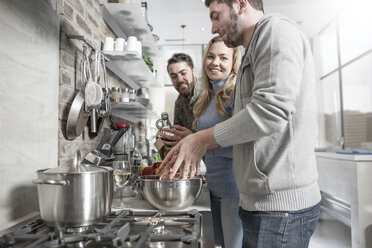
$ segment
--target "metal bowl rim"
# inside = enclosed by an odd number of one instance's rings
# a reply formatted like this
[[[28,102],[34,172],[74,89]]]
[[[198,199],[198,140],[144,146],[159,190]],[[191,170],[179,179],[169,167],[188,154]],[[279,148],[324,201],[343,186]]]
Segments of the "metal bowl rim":
[[[159,180],[160,176],[161,175],[148,175],[144,176],[140,176],[139,179],[139,180],[144,181],[154,181],[163,183],[170,182],[176,182],[193,181],[202,181],[202,177],[200,176],[195,177],[190,179],[179,179],[163,180]],[[146,177],[150,177],[151,178],[148,178]]]

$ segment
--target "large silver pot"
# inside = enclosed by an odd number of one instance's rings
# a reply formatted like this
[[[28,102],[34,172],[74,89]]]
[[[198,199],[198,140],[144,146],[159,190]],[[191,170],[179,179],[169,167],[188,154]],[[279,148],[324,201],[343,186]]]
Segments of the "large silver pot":
[[[188,207],[192,205],[199,196],[201,192],[202,188],[203,182],[201,177],[196,177],[192,179],[176,180],[159,180],[160,175],[152,175],[148,176],[143,176],[139,177],[138,186],[138,190],[141,195],[152,205],[158,209],[165,210],[180,210]]]
[[[32,182],[38,185],[39,206],[41,218],[49,225],[55,225],[57,222],[60,226],[67,227],[79,227],[94,224],[100,221],[110,212],[113,195],[113,170],[109,167],[99,167],[92,165],[79,164],[72,166],[61,166],[51,169],[43,169],[37,171],[38,179]]]

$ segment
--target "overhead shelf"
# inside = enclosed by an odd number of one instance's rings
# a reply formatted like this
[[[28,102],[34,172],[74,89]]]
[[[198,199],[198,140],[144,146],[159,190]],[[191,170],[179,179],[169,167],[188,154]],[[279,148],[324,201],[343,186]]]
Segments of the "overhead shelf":
[[[138,102],[113,102],[112,105],[112,112],[111,112],[113,116],[126,120],[130,122],[137,123],[142,120],[145,119],[157,119],[161,118],[140,103]]]
[[[142,13],[141,8],[138,4],[128,3],[109,3],[105,4],[101,4],[101,13],[104,19],[107,24],[117,36],[127,39],[128,36],[134,36],[142,42],[142,50],[149,55],[157,55],[159,51],[157,45],[146,20]],[[124,52],[105,52],[105,55],[110,59],[106,64],[108,69],[114,73],[127,84],[134,89],[154,87],[161,87],[162,85],[156,78],[143,60],[141,55],[136,52]]]
[[[107,3],[101,5],[101,12],[104,19],[113,32],[119,37],[127,38],[129,36],[136,36],[138,40],[142,41],[142,50],[150,55],[157,55],[159,51],[156,42],[152,33],[145,18],[142,14],[141,8],[138,4],[130,3]]]
[[[142,88],[157,87],[161,87],[160,83],[155,77],[149,68],[145,63],[140,55],[136,52],[122,51],[124,52],[113,51],[115,52],[104,52],[105,56],[110,60],[107,64],[108,68],[115,73],[124,81],[128,84],[134,89]],[[128,78],[123,78],[119,75],[123,74],[119,71],[125,72],[123,73],[134,81],[132,82],[127,82]]]

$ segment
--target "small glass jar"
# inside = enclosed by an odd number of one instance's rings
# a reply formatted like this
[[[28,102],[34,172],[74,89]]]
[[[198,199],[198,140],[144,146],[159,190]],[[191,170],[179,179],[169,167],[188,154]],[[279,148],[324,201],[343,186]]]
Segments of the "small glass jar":
[[[131,102],[135,102],[136,100],[136,90],[134,89],[130,89],[129,92],[129,101]]]
[[[121,100],[122,95],[121,90],[121,88],[117,87],[112,87],[111,90],[110,97],[110,101],[113,102],[120,102]]]
[[[129,90],[128,88],[122,88],[122,102],[128,102],[130,101],[130,97]]]

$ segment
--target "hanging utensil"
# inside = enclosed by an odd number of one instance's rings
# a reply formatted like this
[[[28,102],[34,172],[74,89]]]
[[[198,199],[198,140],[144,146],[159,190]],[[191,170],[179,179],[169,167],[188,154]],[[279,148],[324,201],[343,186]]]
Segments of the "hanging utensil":
[[[95,107],[97,99],[95,99],[93,107],[91,110],[90,123],[90,133],[92,134],[96,134],[97,132],[97,117],[96,113],[97,111]],[[98,80],[98,76],[97,59],[98,53],[96,52],[94,52],[93,57],[94,57],[93,61],[92,76],[94,83],[95,88]],[[95,89],[95,90],[97,94],[97,89]],[[97,95],[95,96],[97,97]]]
[[[103,78],[105,86],[105,92],[104,96],[103,103],[101,106],[101,107],[98,112],[98,115],[103,118],[108,117],[111,112],[111,104],[109,99],[110,95],[110,91],[109,91],[107,78],[106,71],[105,61],[105,57],[102,53],[101,56],[101,63],[103,71]]]
[[[96,91],[96,97],[94,105],[96,107],[98,107],[101,103],[103,99],[103,94],[102,89],[99,83],[100,77],[100,68],[101,52],[99,51],[95,51],[94,62],[94,79]]]
[[[103,93],[101,88],[98,82],[99,77],[98,76],[98,66],[100,58],[100,52],[93,50],[92,51],[90,57],[92,57],[92,62],[91,64],[90,59],[87,55],[86,58],[86,69],[87,81],[85,89],[85,98],[86,106],[88,110],[99,107],[103,98]]]
[[[108,96],[106,93],[104,94],[100,85],[100,72],[102,61],[102,56],[104,60],[104,58],[103,54],[99,51],[95,51],[95,57],[93,65],[94,65],[94,68],[92,69],[93,73],[93,77],[96,84],[96,96],[97,96],[96,103],[95,107],[91,110],[90,123],[90,137],[92,136],[93,137],[98,134],[98,133],[103,122],[103,118],[107,115],[101,112],[107,110],[106,103],[106,96]],[[105,73],[104,76],[105,78]]]
[[[75,97],[72,104],[68,115],[66,129],[66,135],[68,140],[72,140],[81,135],[87,122],[89,115],[90,114],[85,111],[84,104],[84,98],[83,94],[80,90]]]
[[[66,135],[68,140],[72,140],[81,135],[87,122],[89,116],[89,112],[85,112],[84,95],[82,91],[78,91],[73,101],[68,115],[66,127]],[[83,83],[85,79],[85,60],[83,60],[82,63],[83,79]],[[87,47],[83,44],[83,57],[86,55],[87,51]]]
[[[97,133],[97,118],[96,111],[97,111],[94,107],[91,111],[90,122],[90,132],[94,134]]]
[[[86,81],[85,88],[84,96],[85,100],[86,108],[89,110],[93,108],[95,104],[96,100],[96,87],[92,77],[91,67],[89,58],[85,53],[85,61],[84,59],[85,65],[85,71],[84,69],[85,75],[84,73]]]

